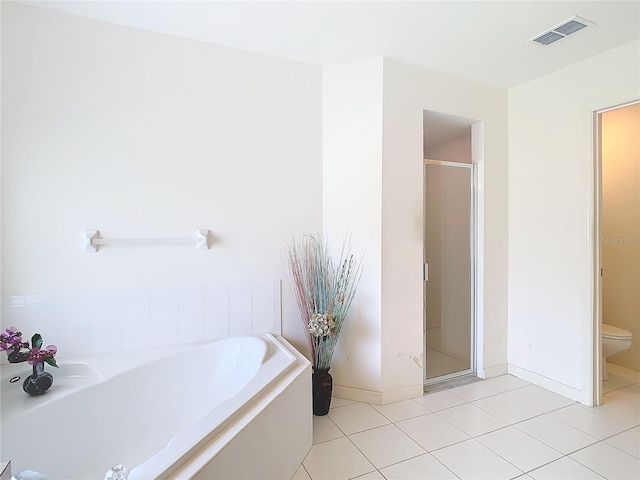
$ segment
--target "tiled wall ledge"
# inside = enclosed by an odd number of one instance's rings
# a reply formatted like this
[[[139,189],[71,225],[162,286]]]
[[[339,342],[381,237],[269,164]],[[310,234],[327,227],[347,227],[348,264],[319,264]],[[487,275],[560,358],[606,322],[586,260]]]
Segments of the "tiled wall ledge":
[[[58,347],[58,358],[87,354],[183,343],[268,332],[281,333],[281,280],[220,284],[191,287],[145,288],[68,293],[53,295],[23,295],[2,297],[1,314],[2,330],[12,325],[21,330],[25,339],[37,332],[42,335],[45,345],[54,344]],[[6,363],[6,355],[1,355],[2,363]]]

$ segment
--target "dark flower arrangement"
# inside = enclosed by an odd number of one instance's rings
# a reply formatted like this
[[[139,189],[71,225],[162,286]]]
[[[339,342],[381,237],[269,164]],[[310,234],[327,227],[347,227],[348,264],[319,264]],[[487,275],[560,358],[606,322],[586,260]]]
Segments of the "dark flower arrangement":
[[[8,327],[4,333],[0,333],[0,351],[7,351],[7,358],[10,363],[18,363],[26,361],[33,366],[38,364],[44,362],[54,367],[58,367],[54,357],[57,352],[57,347],[52,345],[42,348],[43,341],[41,335],[37,333],[32,336],[31,343],[22,341],[22,333],[14,327]]]

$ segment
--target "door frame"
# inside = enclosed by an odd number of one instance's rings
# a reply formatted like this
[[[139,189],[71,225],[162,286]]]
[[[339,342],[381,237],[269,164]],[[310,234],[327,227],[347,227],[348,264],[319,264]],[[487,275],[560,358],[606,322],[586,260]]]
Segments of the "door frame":
[[[640,99],[636,97],[632,100],[623,101],[609,106],[592,109],[594,161],[594,186],[593,223],[594,227],[593,234],[593,305],[592,334],[590,340],[590,350],[592,357],[588,363],[590,381],[586,381],[587,397],[591,406],[597,406],[602,404],[603,388],[602,368],[604,367],[602,356],[602,344],[601,340],[602,330],[602,248],[601,240],[602,236],[602,147],[601,143],[602,125],[602,114],[615,110],[640,103]]]
[[[427,328],[426,307],[426,281],[423,280],[423,349],[425,356],[423,371],[423,382],[425,386],[470,374],[476,374],[478,362],[478,347],[477,343],[478,333],[478,265],[479,247],[478,208],[478,166],[473,163],[464,163],[427,159],[423,159],[423,216],[424,220],[423,229],[423,264],[426,259],[426,239],[424,238],[426,226],[426,171],[427,165],[458,168],[470,170],[470,236],[470,257],[471,261],[470,272],[471,283],[470,288],[471,331],[470,340],[470,368],[462,371],[427,379],[427,355],[426,332]]]

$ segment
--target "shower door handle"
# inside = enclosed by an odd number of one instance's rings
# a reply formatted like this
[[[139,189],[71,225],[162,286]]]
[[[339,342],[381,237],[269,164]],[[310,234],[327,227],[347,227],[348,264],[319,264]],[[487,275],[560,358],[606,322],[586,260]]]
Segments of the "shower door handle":
[[[428,281],[429,273],[428,263],[424,263],[423,266],[423,279],[424,281]]]

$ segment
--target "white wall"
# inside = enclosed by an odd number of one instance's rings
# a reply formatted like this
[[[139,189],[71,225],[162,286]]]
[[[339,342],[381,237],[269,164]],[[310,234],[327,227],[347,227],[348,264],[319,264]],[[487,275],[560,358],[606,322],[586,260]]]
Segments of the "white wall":
[[[323,229],[336,256],[346,234],[351,234],[354,252],[358,257],[363,254],[363,272],[350,313],[338,343],[332,366],[335,393],[346,397],[369,391],[371,396],[363,398],[380,403],[381,381],[381,324],[382,214],[382,94],[382,58],[327,67],[323,68]]]
[[[440,144],[428,146],[425,149],[424,158],[428,159],[446,161],[450,161],[472,164],[472,155],[471,148],[472,144],[471,139],[471,127],[469,127],[469,135],[461,138],[456,139]]]
[[[593,111],[640,97],[640,42],[633,42],[509,90],[509,364],[512,372],[588,404],[591,400],[592,351],[594,259],[594,180]]]
[[[422,269],[423,241],[423,130],[423,110],[428,109],[477,119],[486,122],[485,157],[478,162],[485,173],[481,185],[487,209],[482,216],[486,230],[483,255],[492,261],[492,270],[486,272],[485,304],[482,315],[486,320],[483,337],[486,353],[478,371],[483,376],[506,372],[506,218],[507,214],[506,135],[506,92],[389,60],[373,60],[325,68],[323,76],[323,153],[324,231],[340,242],[345,231],[352,231],[359,243],[368,242],[361,287],[357,294],[353,314],[343,331],[332,367],[338,393],[351,398],[383,403],[421,395],[423,378],[423,292]]]
[[[169,288],[241,283],[242,295],[246,296],[249,282],[267,282],[283,278],[281,254],[287,240],[322,227],[321,159],[321,68],[62,14],[3,1],[2,6],[2,296],[5,315],[11,308],[10,296],[51,295],[93,292],[93,297],[123,295],[123,290]],[[98,229],[105,238],[181,237],[195,235],[196,229],[205,228],[212,231],[212,249],[203,252],[191,247],[102,247],[96,255],[82,252],[82,232],[89,228]],[[300,346],[305,344],[297,312],[285,283],[283,290],[284,335]],[[86,329],[90,319],[83,315],[75,322],[77,329]],[[122,305],[114,307],[114,315],[122,314]]]

